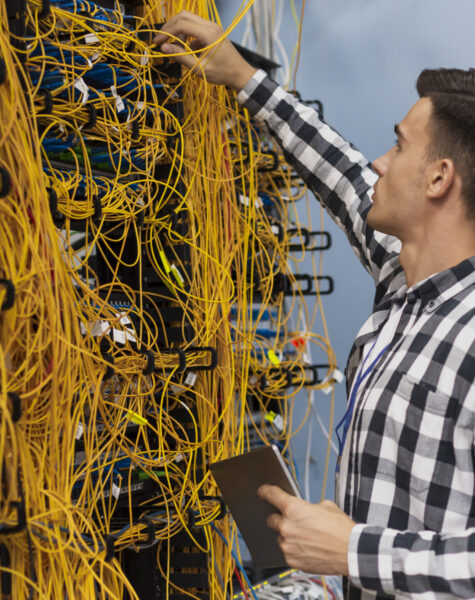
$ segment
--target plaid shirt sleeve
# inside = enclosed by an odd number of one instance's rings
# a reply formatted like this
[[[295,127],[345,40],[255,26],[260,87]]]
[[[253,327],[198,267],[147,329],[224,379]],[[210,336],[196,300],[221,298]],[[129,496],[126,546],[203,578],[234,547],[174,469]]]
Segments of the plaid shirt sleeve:
[[[258,71],[238,95],[237,99],[253,116],[257,121],[264,123],[283,149],[287,162],[292,165],[315,195],[324,205],[337,225],[345,232],[360,261],[372,276],[376,285],[387,276],[383,267],[400,249],[400,242],[396,238],[376,232],[366,224],[366,215],[371,206],[372,187],[377,178],[369,163],[357,149],[345,140],[333,129],[324,122],[313,108],[297,100],[293,95],[286,92],[262,71]]]
[[[431,531],[411,532],[360,524],[354,527],[351,535],[348,556],[350,578],[353,584],[363,588],[390,595],[410,593],[414,597],[430,590],[430,598],[439,593],[445,598],[474,598],[475,562],[475,527],[456,534],[444,534]]]

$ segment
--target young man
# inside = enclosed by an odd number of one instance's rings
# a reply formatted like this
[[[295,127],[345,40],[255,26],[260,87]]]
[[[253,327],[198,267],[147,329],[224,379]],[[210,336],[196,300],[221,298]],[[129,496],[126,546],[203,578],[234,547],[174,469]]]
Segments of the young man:
[[[258,493],[281,511],[271,516],[268,525],[276,529],[288,565],[313,573],[349,575],[349,598],[475,598],[475,267],[475,71],[443,70],[422,72],[417,83],[420,98],[395,129],[398,143],[372,165],[311,110],[243,60],[216,25],[185,11],[170,19],[155,40],[166,54],[178,54],[177,60],[214,83],[226,84],[239,92],[238,99],[280,142],[287,158],[348,237],[358,257],[375,280],[376,292],[373,314],[360,331],[351,352],[347,370],[349,406],[343,428],[344,448],[341,458],[338,506],[329,500],[316,505],[294,498],[274,486],[263,486]],[[182,54],[184,38],[197,55]]]

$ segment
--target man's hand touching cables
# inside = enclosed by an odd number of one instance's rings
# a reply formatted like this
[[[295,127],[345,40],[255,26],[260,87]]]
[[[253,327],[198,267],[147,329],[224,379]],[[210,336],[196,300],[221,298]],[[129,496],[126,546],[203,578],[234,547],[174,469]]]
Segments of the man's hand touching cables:
[[[227,85],[237,91],[241,90],[257,70],[246,62],[225,35],[220,26],[187,11],[181,11],[164,25],[153,41],[163,53],[173,56],[176,60],[189,69],[204,77],[211,83]]]
[[[264,485],[259,488],[258,495],[278,509],[280,513],[272,514],[268,519],[267,524],[279,534],[278,541],[288,565],[306,572],[324,575],[348,575],[348,548],[351,531],[355,523],[331,501],[324,501],[318,504],[312,504],[288,494],[276,486]]]

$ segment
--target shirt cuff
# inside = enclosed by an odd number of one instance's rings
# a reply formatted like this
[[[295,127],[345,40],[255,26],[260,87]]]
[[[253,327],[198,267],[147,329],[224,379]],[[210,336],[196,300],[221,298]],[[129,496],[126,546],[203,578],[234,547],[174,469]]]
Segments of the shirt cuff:
[[[236,97],[237,101],[241,104],[244,104],[258,86],[267,76],[266,72],[262,69],[258,69],[254,74],[248,82],[239,92]]]
[[[358,524],[353,527],[350,538],[348,552],[348,565],[350,581],[358,587],[380,592],[391,595],[395,593],[392,558],[393,554],[394,540],[399,531],[362,524]]]
[[[249,111],[249,113],[259,121],[263,122],[272,115],[275,107],[280,101],[285,94],[284,90],[262,70],[258,70],[244,87],[236,96],[237,101],[245,108]]]

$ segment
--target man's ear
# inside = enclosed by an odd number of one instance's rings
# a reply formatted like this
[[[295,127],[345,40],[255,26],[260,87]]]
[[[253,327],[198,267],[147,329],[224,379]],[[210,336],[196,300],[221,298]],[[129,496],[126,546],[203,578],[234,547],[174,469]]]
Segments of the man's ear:
[[[427,196],[432,199],[438,199],[444,197],[449,191],[454,184],[456,173],[454,162],[451,159],[445,158],[433,162],[429,170],[429,176]]]

